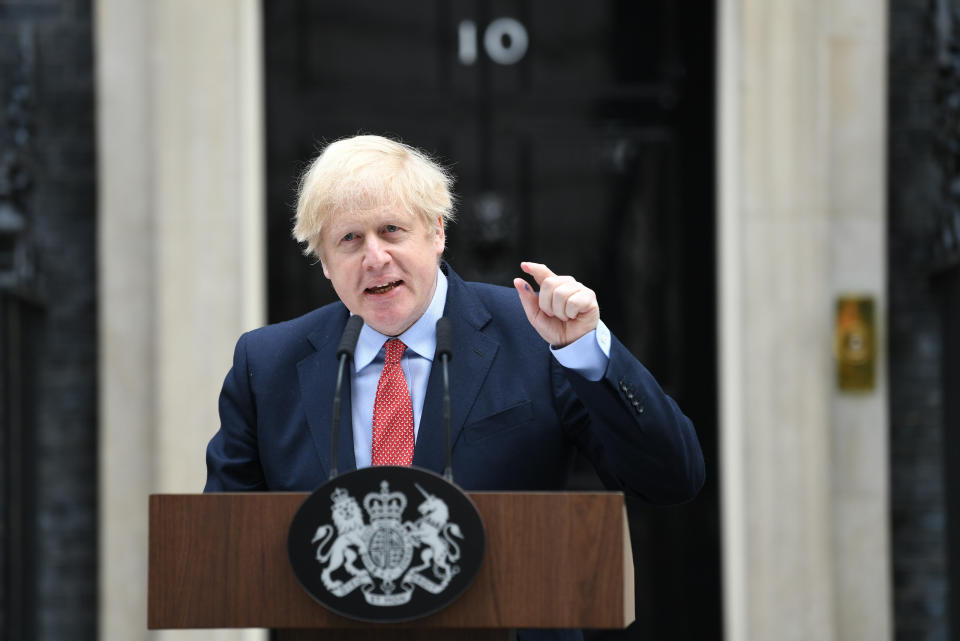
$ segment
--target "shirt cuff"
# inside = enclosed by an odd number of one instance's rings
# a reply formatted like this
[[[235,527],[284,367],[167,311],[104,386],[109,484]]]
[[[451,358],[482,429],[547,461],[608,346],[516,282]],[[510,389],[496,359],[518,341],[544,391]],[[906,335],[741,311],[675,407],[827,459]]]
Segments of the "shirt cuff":
[[[609,360],[611,340],[610,332],[601,319],[596,328],[571,344],[558,349],[551,347],[551,351],[559,363],[566,368],[571,369],[590,381],[598,381],[602,379]]]

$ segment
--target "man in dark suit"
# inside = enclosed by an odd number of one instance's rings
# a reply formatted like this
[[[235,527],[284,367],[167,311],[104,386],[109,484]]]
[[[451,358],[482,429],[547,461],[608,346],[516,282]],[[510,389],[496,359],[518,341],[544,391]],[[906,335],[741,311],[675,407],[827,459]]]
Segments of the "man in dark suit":
[[[372,464],[376,386],[384,366],[384,341],[398,336],[408,347],[401,360],[408,384],[414,427],[412,463],[439,472],[444,464],[439,368],[432,368],[435,320],[445,314],[452,322],[455,356],[451,361],[453,466],[456,481],[467,490],[558,489],[564,486],[574,448],[586,453],[607,485],[658,503],[682,502],[696,496],[704,477],[702,455],[693,426],[642,365],[600,323],[598,302],[592,291],[569,276],[557,276],[544,265],[522,262],[521,266],[539,284],[539,295],[518,277],[513,289],[464,282],[441,260],[452,203],[449,175],[420,151],[379,136],[360,136],[333,143],[316,159],[302,178],[294,234],[321,263],[341,300],[294,320],[253,331],[240,338],[220,399],[221,428],[209,444],[207,491],[266,490],[313,490],[326,479],[330,464],[330,420],[338,341],[350,312],[365,320],[354,366],[344,391],[343,421],[339,457],[341,471]]]
[[[206,491],[313,490],[326,480],[330,467],[330,429],[337,346],[350,313],[365,319],[352,369],[345,384],[338,458],[341,471],[379,463],[410,463],[441,473],[445,462],[440,369],[431,367],[436,346],[435,324],[440,315],[450,318],[455,352],[451,362],[452,452],[455,481],[466,490],[546,490],[563,488],[575,448],[587,454],[606,485],[657,503],[678,503],[695,497],[704,480],[703,458],[693,426],[650,374],[602,324],[595,293],[572,277],[555,275],[546,265],[524,262],[520,267],[536,281],[539,293],[518,277],[511,288],[464,282],[441,258],[453,209],[449,174],[418,150],[378,136],[360,136],[331,143],[309,168],[301,181],[294,234],[319,261],[341,300],[295,319],[249,332],[240,338],[220,399],[221,428],[208,445]],[[390,398],[384,390],[402,389]]]

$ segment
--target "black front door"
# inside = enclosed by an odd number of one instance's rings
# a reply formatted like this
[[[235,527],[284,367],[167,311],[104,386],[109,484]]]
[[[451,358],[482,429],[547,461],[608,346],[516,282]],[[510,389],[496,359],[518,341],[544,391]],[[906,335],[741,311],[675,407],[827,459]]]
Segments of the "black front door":
[[[626,634],[629,638],[714,640],[722,637],[717,492],[713,160],[713,4],[654,1],[559,2],[546,0],[450,1],[274,0],[264,3],[266,64],[269,319],[274,322],[297,316],[336,297],[317,264],[311,266],[290,237],[296,176],[323,142],[358,133],[387,134],[433,153],[450,166],[457,178],[458,222],[449,230],[447,258],[464,279],[510,285],[522,259],[543,262],[559,272],[572,274],[598,292],[603,320],[655,375],[695,421],[707,458],[709,484],[695,503],[671,509],[629,503],[637,571],[637,622]],[[591,487],[591,472],[583,467],[574,478],[577,487]]]

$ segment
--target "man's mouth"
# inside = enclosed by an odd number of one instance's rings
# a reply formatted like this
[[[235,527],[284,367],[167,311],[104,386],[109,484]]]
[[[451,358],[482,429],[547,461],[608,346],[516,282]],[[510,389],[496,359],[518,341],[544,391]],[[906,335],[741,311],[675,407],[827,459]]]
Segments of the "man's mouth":
[[[384,284],[367,288],[364,291],[371,294],[378,295],[384,294],[390,291],[401,284],[404,281],[399,280]]]

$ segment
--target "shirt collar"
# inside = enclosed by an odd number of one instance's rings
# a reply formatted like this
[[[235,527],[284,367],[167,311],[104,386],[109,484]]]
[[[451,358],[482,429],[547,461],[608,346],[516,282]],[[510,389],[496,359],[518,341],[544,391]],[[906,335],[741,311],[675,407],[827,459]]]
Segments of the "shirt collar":
[[[436,323],[443,314],[448,286],[447,278],[438,267],[437,285],[430,304],[421,317],[409,328],[398,337],[407,347],[419,356],[431,361],[434,359],[436,347]],[[355,367],[358,372],[374,361],[383,348],[384,343],[391,337],[384,335],[365,324],[361,330],[354,356]]]

